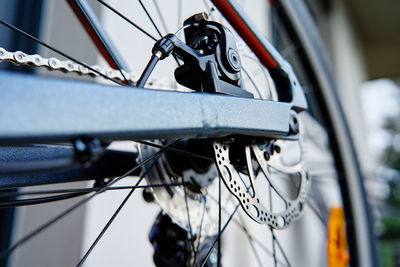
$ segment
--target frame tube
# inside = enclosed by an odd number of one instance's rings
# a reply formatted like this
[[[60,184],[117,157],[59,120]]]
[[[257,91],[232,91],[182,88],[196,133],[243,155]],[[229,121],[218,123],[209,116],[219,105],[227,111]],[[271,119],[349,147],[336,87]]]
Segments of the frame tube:
[[[137,88],[133,90],[122,87],[53,79],[7,72],[0,72],[0,144],[31,143],[68,142],[76,138],[89,137],[96,137],[104,141],[113,140],[133,140],[159,138],[186,138],[219,137],[235,134],[270,137],[281,137],[289,134],[289,114],[292,104],[288,103],[235,97],[203,93],[188,93]]]

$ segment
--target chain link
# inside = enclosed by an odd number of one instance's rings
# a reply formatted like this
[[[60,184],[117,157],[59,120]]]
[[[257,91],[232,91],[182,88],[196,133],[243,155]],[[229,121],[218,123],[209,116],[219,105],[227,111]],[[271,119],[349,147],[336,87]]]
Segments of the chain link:
[[[14,64],[19,65],[24,65],[32,67],[43,67],[48,69],[52,71],[56,70],[61,71],[65,73],[73,72],[82,75],[94,77],[100,77],[99,74],[79,64],[73,62],[69,60],[61,60],[54,57],[46,58],[41,56],[37,54],[31,55],[25,53],[21,51],[10,52],[0,46],[0,62],[4,61],[8,61]],[[94,65],[90,67],[102,74],[112,79],[120,81],[125,81],[124,77],[122,76],[120,71],[115,69],[102,67],[98,65]],[[122,71],[127,80],[135,84],[138,76],[134,73],[128,73],[123,70]]]

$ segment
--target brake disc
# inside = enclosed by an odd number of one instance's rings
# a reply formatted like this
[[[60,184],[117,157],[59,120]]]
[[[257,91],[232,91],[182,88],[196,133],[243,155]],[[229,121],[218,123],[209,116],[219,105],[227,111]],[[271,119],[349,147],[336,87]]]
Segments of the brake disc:
[[[303,212],[310,186],[310,180],[307,173],[303,167],[304,146],[301,143],[301,133],[298,141],[271,140],[267,141],[261,144],[248,145],[243,148],[245,155],[246,166],[245,171],[237,169],[231,161],[235,161],[230,150],[231,144],[228,142],[214,142],[214,148],[217,165],[220,174],[228,190],[237,198],[246,214],[255,221],[261,224],[267,224],[273,228],[278,229],[282,229],[288,226],[292,222],[300,217]],[[267,199],[261,197],[260,191],[267,189],[256,187],[257,179],[266,179],[268,185],[283,204],[279,211],[273,209],[272,205],[271,190]],[[285,162],[285,154],[291,156],[296,152],[298,160],[295,162]],[[289,197],[285,189],[281,184],[286,184],[286,189],[295,187],[295,197]],[[297,151],[294,151],[293,146],[298,146]],[[292,147],[292,149],[287,150],[287,147]],[[266,202],[269,202],[269,209]]]

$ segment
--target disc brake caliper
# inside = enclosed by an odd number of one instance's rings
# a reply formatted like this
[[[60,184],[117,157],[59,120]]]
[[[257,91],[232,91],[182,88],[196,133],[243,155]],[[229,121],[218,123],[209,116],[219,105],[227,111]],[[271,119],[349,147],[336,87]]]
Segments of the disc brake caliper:
[[[153,60],[151,60],[144,73],[153,68],[157,59],[163,59],[172,53],[183,61],[183,65],[179,66],[175,71],[175,77],[177,82],[182,85],[191,89],[198,91],[223,94],[241,97],[252,98],[252,94],[244,89],[240,73],[241,67],[241,63],[237,47],[232,34],[227,28],[218,23],[212,21],[208,21],[205,13],[200,13],[191,17],[184,22],[185,43],[180,40],[173,34],[169,34],[157,41],[153,49]],[[143,81],[147,77],[141,77],[139,85],[144,85]]]

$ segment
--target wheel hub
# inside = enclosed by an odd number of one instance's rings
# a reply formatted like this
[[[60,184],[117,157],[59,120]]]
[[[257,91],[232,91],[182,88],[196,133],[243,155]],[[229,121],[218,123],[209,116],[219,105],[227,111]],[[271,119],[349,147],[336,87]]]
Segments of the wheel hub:
[[[201,232],[201,236],[212,236],[217,233],[218,219],[218,171],[212,160],[207,169],[201,172],[192,166],[188,165],[184,168],[181,167],[182,162],[177,162],[178,158],[169,153],[167,153],[154,162],[144,166],[144,171],[147,172],[146,177],[148,184],[162,184],[166,186],[151,188],[151,192],[154,196],[156,201],[160,206],[164,212],[168,214],[176,224],[189,231],[190,229],[193,234],[197,234]],[[225,218],[233,211],[235,207],[232,195],[226,190],[222,190],[221,199],[224,204],[224,211],[221,215]],[[140,156],[142,160],[156,153],[160,149],[154,147],[139,145]],[[168,184],[179,185],[181,186],[168,186]],[[158,141],[160,145],[163,144]]]

